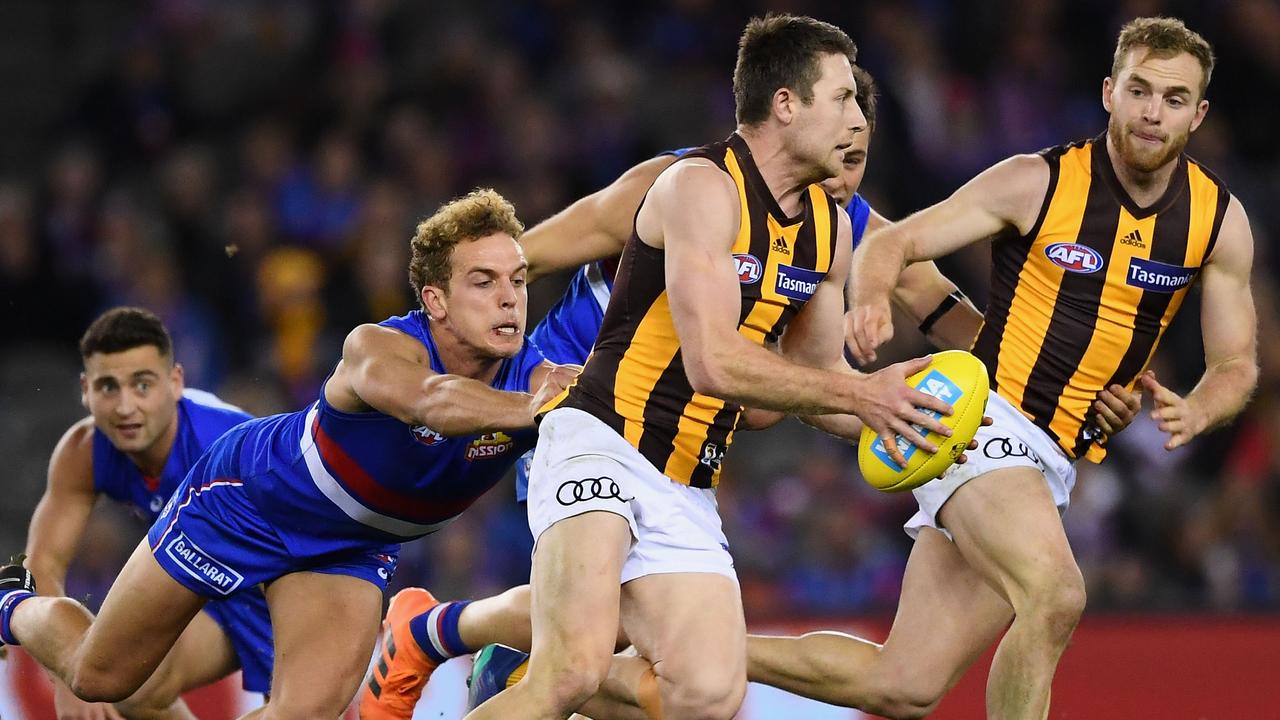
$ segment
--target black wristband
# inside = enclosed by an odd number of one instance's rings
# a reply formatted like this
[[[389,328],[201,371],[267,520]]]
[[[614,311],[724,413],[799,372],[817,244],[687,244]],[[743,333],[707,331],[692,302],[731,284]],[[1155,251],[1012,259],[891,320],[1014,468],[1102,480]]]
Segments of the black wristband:
[[[919,326],[919,330],[923,335],[928,336],[936,322],[953,307],[964,300],[965,296],[958,290],[951,293],[939,303],[937,307],[924,319]]]

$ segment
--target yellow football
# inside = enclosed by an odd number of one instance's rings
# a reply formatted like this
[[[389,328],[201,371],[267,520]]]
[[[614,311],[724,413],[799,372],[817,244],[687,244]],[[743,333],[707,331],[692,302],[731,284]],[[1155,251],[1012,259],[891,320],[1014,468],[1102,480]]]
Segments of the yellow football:
[[[916,389],[939,398],[953,407],[952,416],[940,417],[935,411],[925,410],[954,431],[949,439],[936,433],[929,433],[926,438],[938,447],[938,453],[930,454],[909,443],[901,435],[895,436],[898,446],[907,462],[906,468],[899,466],[885,450],[884,443],[869,427],[862,430],[858,456],[860,470],[868,483],[879,490],[887,492],[899,492],[913,489],[940,475],[951,466],[973,438],[984,415],[989,389],[988,372],[981,360],[966,351],[953,350],[935,353],[928,367],[907,379],[907,383]]]

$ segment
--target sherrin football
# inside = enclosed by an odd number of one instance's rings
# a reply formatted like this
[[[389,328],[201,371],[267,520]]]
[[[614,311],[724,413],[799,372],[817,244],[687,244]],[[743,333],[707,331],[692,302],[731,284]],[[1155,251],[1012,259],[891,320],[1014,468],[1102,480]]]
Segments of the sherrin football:
[[[913,489],[942,474],[966,448],[980,426],[985,410],[989,389],[988,372],[981,360],[966,351],[953,350],[935,353],[926,369],[908,378],[907,383],[916,389],[941,399],[953,407],[953,415],[945,417],[933,410],[924,410],[954,431],[950,439],[930,432],[926,439],[938,447],[938,453],[928,454],[899,435],[895,438],[907,462],[906,468],[898,466],[885,450],[884,443],[869,427],[863,429],[860,440],[858,458],[860,470],[868,484],[884,492],[899,492]]]

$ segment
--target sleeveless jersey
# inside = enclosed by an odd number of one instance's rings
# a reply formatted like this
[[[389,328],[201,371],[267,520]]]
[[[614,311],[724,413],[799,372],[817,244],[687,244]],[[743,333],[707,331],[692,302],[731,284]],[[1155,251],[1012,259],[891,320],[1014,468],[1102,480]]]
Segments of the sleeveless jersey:
[[[530,337],[549,360],[559,364],[584,364],[598,335],[613,287],[614,269],[601,262],[593,262],[582,266],[574,275],[562,297],[533,330]],[[852,221],[854,249],[858,246],[865,231],[870,213],[870,205],[856,192],[845,209]],[[529,455],[517,465],[516,498],[518,502],[525,502],[527,495]],[[679,156],[688,153],[689,148],[662,153]]]
[[[312,543],[314,538],[361,545],[373,542],[401,542],[433,532],[455,518],[502,478],[518,457],[536,442],[536,430],[447,437],[426,426],[413,426],[379,412],[347,413],[328,405],[322,388],[318,401],[306,410],[257,420],[244,437],[240,459],[245,485],[260,513],[275,525],[286,545]],[[529,376],[544,359],[536,347],[528,340],[516,356],[503,361],[490,386],[503,391],[530,392]],[[381,322],[420,341],[428,351],[432,371],[446,373],[432,337],[430,320],[419,310]]]
[[[712,487],[717,483],[723,454],[729,445],[742,407],[693,391],[685,373],[665,287],[664,251],[645,244],[633,233],[621,258],[615,289],[591,357],[573,385],[544,408],[573,407],[593,414],[620,434],[660,471],[674,481],[698,487]],[[738,332],[758,344],[774,341],[826,276],[835,249],[838,207],[818,185],[811,186],[804,195],[802,209],[796,217],[785,217],[755,166],[746,142],[735,133],[725,141],[700,148],[685,156],[707,158],[731,177],[739,193],[741,221],[732,251],[740,280],[741,302]]]
[[[120,502],[148,521],[154,521],[171,495],[206,448],[230,428],[251,419],[249,414],[205,391],[187,388],[177,403],[177,433],[160,477],[145,476],[129,457],[115,447],[103,432],[95,428],[93,436],[93,479],[95,491]]]
[[[1084,456],[1095,462],[1105,456],[1100,430],[1088,418],[1097,393],[1114,382],[1130,388],[1147,365],[1161,337],[1213,249],[1230,197],[1226,186],[1202,165],[1182,154],[1164,195],[1148,208],[1138,208],[1119,183],[1109,158],[1104,134],[1091,140],[1050,148],[1040,153],[1050,168],[1050,181],[1037,222],[1027,236],[1004,236],[994,241],[991,299],[973,350],[989,369],[991,387],[1048,434],[1072,459]]]

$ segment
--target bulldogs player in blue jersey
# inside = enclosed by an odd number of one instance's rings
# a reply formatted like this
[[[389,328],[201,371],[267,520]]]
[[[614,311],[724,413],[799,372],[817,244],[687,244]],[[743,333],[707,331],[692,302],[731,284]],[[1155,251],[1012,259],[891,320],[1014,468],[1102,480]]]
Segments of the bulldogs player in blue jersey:
[[[384,650],[361,693],[361,716],[375,720],[409,719],[431,673],[444,659],[485,649],[476,657],[471,682],[472,707],[521,678],[527,654],[491,642],[528,649],[530,639],[528,585],[482,600],[439,603],[424,589],[408,588],[397,594],[387,615],[384,645],[398,648],[394,656]],[[561,363],[582,364],[591,350],[612,290],[614,260],[596,260],[618,255],[631,232],[634,215],[654,179],[688,149],[668,151],[634,166],[610,185],[578,201],[525,233],[521,240],[529,264],[529,280],[581,264],[562,297],[530,335],[548,359]],[[835,652],[825,666],[839,666],[841,656],[851,653],[859,657],[879,646],[845,634],[815,633],[801,638],[748,637],[749,678],[833,702],[849,704],[848,678],[828,673],[821,682],[805,676],[805,666],[813,667],[816,652]],[[905,268],[893,298],[932,343],[943,348],[968,348],[981,325],[982,315],[932,263],[918,263]],[[875,84],[868,72],[854,65],[858,102],[869,124],[845,154],[842,174],[823,183],[823,188],[846,208],[852,222],[854,242],[890,223],[856,193],[865,173],[870,137],[876,121]],[[582,711],[597,718],[637,717],[632,689],[636,683],[624,664],[614,669],[617,675]],[[1129,423],[1136,412],[1136,395],[1108,392],[1100,396],[1100,425],[1114,433]],[[825,416],[813,419],[820,428],[856,440],[862,424],[852,416]],[[743,415],[756,429],[780,420],[783,415],[752,410]],[[517,467],[517,500],[524,502],[527,489],[527,455]]]
[[[341,360],[323,386],[318,401],[302,411],[249,421],[222,436],[197,462],[126,565],[93,623],[64,599],[33,595],[26,572],[14,565],[0,571],[0,615],[5,643],[19,642],[85,700],[120,700],[137,690],[204,604],[263,583],[274,630],[276,652],[271,697],[252,717],[309,718],[338,716],[352,697],[374,646],[385,585],[394,570],[400,544],[442,528],[491,487],[534,441],[534,411],[568,384],[576,371],[546,363],[533,345],[524,343],[526,262],[516,241],[523,229],[509,203],[492,190],[480,190],[450,203],[419,225],[411,247],[410,277],[422,308],[379,324],[359,326],[348,335]]]
[[[175,363],[170,336],[160,320],[146,309],[120,307],[106,311],[89,326],[78,344],[84,365],[81,381],[82,402],[91,414],[73,425],[61,438],[51,457],[46,488],[31,520],[26,547],[26,563],[42,590],[52,596],[65,596],[65,579],[96,500],[103,495],[126,505],[138,516],[152,522],[204,450],[229,429],[251,417],[207,392],[184,387],[182,366]],[[179,637],[168,658],[137,693],[115,706],[90,704],[76,698],[62,682],[55,682],[55,705],[59,718],[193,718],[179,695],[242,669],[244,689],[265,694],[269,689],[272,655],[269,615],[262,592],[253,589],[231,598],[206,605]]]

